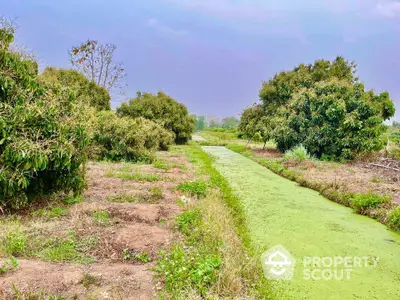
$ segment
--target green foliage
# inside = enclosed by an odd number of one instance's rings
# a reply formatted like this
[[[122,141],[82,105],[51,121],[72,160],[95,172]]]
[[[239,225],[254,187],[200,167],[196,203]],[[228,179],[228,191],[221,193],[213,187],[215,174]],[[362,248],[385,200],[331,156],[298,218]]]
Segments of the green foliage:
[[[18,231],[10,231],[1,241],[1,242],[0,246],[3,252],[10,255],[17,256],[23,255],[27,247],[27,238],[25,233],[17,230]]]
[[[362,213],[369,209],[375,208],[385,203],[386,203],[390,202],[390,198],[370,193],[366,194],[358,194],[354,195],[352,200],[351,201],[351,205],[358,213]]]
[[[34,215],[42,216],[46,218],[57,218],[63,216],[68,215],[68,210],[65,209],[60,207],[52,207],[54,208],[46,209],[41,209],[34,212]]]
[[[162,199],[163,195],[163,191],[161,187],[154,187],[149,189],[150,194],[153,199],[158,200]]]
[[[292,149],[287,151],[285,154],[284,159],[290,161],[302,162],[310,159],[311,158],[305,147],[303,145],[299,145]]]
[[[391,212],[388,217],[388,221],[387,225],[392,229],[398,231],[400,231],[400,208],[398,207],[392,211]]]
[[[379,150],[385,146],[381,137],[387,128],[382,122],[393,116],[395,111],[393,103],[386,92],[376,96],[373,91],[365,91],[363,86],[354,75],[356,71],[356,65],[347,61],[342,57],[337,57],[334,61],[318,60],[314,64],[306,65],[301,64],[293,70],[277,74],[269,82],[264,82],[259,94],[261,99],[262,115],[268,117],[264,123],[280,151],[284,152],[302,143],[310,154],[319,158],[323,156],[330,159],[352,159],[356,156],[367,152]]]
[[[19,264],[18,260],[14,257],[12,256],[10,259],[6,260],[4,260],[0,268],[0,274],[3,274],[8,272],[12,270],[16,270],[19,266]]]
[[[123,250],[123,258],[125,261],[130,260],[136,261],[137,262],[146,263],[152,261],[151,255],[149,253],[145,252],[132,252],[128,249],[127,248]]]
[[[105,226],[109,225],[110,223],[110,215],[108,211],[102,210],[98,210],[93,212],[93,220],[96,225]]]
[[[54,84],[58,84],[63,87],[67,87],[74,91],[75,91],[75,95],[78,101],[83,103],[94,107],[99,110],[111,110],[110,104],[111,98],[109,94],[105,88],[100,87],[95,83],[86,78],[85,76],[74,70],[50,68],[46,68],[40,76],[41,80]]]
[[[142,174],[135,172],[136,173],[129,172],[113,171],[109,171],[106,175],[107,177],[122,178],[120,179],[132,180],[142,182],[155,182],[160,180],[160,177],[156,174]]]
[[[169,170],[172,166],[168,164],[162,160],[158,159],[156,159],[153,163],[153,167],[156,168],[165,170]]]
[[[86,148],[89,141],[83,125],[79,120],[79,111],[74,94],[71,90],[39,82],[37,75],[37,64],[31,61],[21,60],[19,55],[8,52],[7,42],[4,38],[5,29],[0,27],[0,38],[2,38],[0,52],[0,204],[16,208],[23,207],[31,199],[40,194],[59,191],[79,193],[84,187],[84,172],[82,167],[86,160]]]
[[[258,142],[262,142],[266,143],[271,137],[271,128],[269,120],[270,116],[266,116],[264,111],[263,106],[258,104],[245,109],[242,114],[240,122],[238,129],[240,132],[240,137],[245,139],[252,140]]]
[[[209,287],[215,282],[218,270],[222,263],[222,259],[218,256],[210,253],[202,253],[195,248],[191,247],[185,249],[183,245],[179,244],[174,246],[171,252],[168,254],[161,252],[161,259],[157,262],[157,266],[155,269],[159,276],[164,277],[165,286],[165,290],[169,292],[173,295],[178,292],[190,287],[196,290],[205,296]]]
[[[190,182],[186,182],[178,185],[178,190],[180,190],[184,192],[190,193],[191,195],[195,195],[199,197],[202,196],[204,196],[206,192],[207,186],[205,182],[201,180],[195,180],[197,181]]]
[[[120,116],[127,116],[135,118],[141,117],[155,122],[161,125],[166,129],[173,132],[175,136],[175,143],[185,143],[192,138],[191,137],[194,130],[195,122],[193,117],[189,115],[186,106],[176,101],[169,96],[162,92],[158,92],[157,96],[149,93],[139,94],[137,98],[130,100],[128,104],[124,103],[116,110]]]
[[[205,129],[206,125],[206,117],[204,116],[194,116],[195,120],[195,131],[201,131]]]
[[[94,137],[94,141],[98,146],[98,156],[102,158],[116,161],[123,160],[138,162],[151,162],[154,158],[154,152],[159,149],[166,150],[173,141],[172,134],[157,123],[141,118],[118,117],[114,112],[100,112],[98,115],[98,122]]]
[[[101,284],[101,276],[98,276],[92,275],[88,273],[84,273],[84,275],[80,283],[87,289],[91,287],[90,286],[94,285],[96,286],[100,286]]]
[[[186,211],[180,215],[176,218],[176,224],[179,230],[183,233],[188,236],[193,234],[193,231],[197,229],[200,226],[201,222],[201,210],[199,209],[192,209],[194,210],[190,210]]]

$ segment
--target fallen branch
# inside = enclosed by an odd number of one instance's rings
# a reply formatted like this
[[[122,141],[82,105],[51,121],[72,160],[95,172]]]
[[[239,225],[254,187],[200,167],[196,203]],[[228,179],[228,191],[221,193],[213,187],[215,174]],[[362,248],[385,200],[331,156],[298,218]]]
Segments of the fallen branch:
[[[394,170],[400,172],[400,169],[395,168],[383,165],[372,163],[368,164],[370,165],[383,168]]]

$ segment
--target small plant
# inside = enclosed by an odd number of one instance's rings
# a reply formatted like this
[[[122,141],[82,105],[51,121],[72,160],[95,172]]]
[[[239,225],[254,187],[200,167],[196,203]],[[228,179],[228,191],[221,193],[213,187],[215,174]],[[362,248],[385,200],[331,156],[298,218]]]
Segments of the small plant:
[[[197,181],[190,182],[186,182],[179,185],[178,185],[177,189],[181,191],[186,192],[192,195],[197,195],[198,197],[203,196],[207,193],[206,192],[207,186],[205,182],[201,180],[197,180]]]
[[[2,239],[0,248],[1,247],[5,253],[10,254],[8,255],[18,256],[23,254],[27,246],[27,239],[25,233],[20,231],[11,231]]]
[[[392,229],[398,231],[400,231],[400,207],[398,207],[389,214],[388,221],[387,225]]]
[[[208,289],[216,280],[216,276],[219,268],[222,263],[222,260],[219,256],[208,253],[200,253],[195,247],[190,247],[185,250],[184,246],[178,243],[169,254],[162,252],[160,253],[161,259],[158,261],[155,269],[158,275],[164,279],[166,291],[172,293],[183,290],[188,287],[192,287],[199,291],[204,297],[206,294]]]
[[[371,180],[371,182],[376,183],[381,183],[385,182],[385,180],[380,178],[376,176],[373,176]]]
[[[52,218],[58,218],[63,216],[68,215],[68,210],[58,207],[54,207],[50,209],[41,209],[34,212],[34,215],[41,216],[51,219]]]
[[[19,267],[19,263],[17,259],[16,258],[12,256],[9,260],[5,260],[3,263],[0,268],[0,274],[8,272],[8,271],[15,270]]]
[[[101,276],[95,276],[88,273],[84,273],[84,275],[80,283],[87,289],[92,285],[100,286],[101,282]]]
[[[83,199],[79,196],[70,196],[66,197],[62,200],[64,204],[68,205],[72,205],[74,204],[83,202]]]
[[[351,207],[355,209],[358,213],[363,213],[368,209],[376,208],[382,204],[389,202],[390,202],[390,198],[385,196],[385,197],[378,195],[370,193],[366,194],[358,194],[354,195],[352,200],[351,203]]]
[[[290,150],[286,151],[285,155],[284,156],[284,160],[289,161],[295,161],[300,163],[301,162],[311,159],[311,157],[308,152],[306,148],[302,145],[299,145]]]
[[[167,170],[171,169],[171,165],[170,165],[159,159],[158,159],[153,162],[153,167],[156,168],[160,169]]]
[[[197,238],[197,235],[193,233],[198,229],[198,228],[201,224],[201,218],[202,218],[200,209],[196,208],[197,209],[189,210],[183,213],[176,218],[176,223],[178,230],[188,236],[192,236],[196,238]]]
[[[159,187],[152,187],[154,188],[150,188],[149,191],[152,198],[158,200],[162,199],[163,195],[163,190]]]
[[[123,250],[123,258],[125,261],[132,260],[138,262],[146,263],[152,261],[152,259],[149,253],[145,252],[133,252],[133,253],[128,249],[127,248]]]
[[[139,202],[138,198],[134,195],[122,194],[120,195],[113,196],[109,196],[107,197],[107,201],[108,201],[116,203],[135,203]]]
[[[109,225],[110,223],[110,213],[109,215],[108,211],[102,210],[98,210],[93,212],[93,220],[96,225],[105,226]]]

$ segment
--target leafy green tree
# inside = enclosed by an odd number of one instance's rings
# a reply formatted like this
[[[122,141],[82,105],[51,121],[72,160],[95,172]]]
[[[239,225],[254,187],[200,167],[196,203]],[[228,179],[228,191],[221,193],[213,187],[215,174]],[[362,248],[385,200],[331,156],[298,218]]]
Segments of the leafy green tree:
[[[80,193],[84,186],[84,172],[82,167],[86,160],[86,149],[88,141],[84,126],[79,122],[77,104],[73,93],[69,90],[39,82],[37,76],[37,63],[27,60],[23,60],[20,55],[9,51],[9,46],[13,41],[13,30],[6,27],[0,27],[0,206],[6,206],[18,208],[23,206],[40,194],[59,191]]]
[[[224,128],[229,129],[233,129],[237,128],[240,121],[238,118],[234,117],[226,117],[222,119],[221,123],[221,127]]]
[[[343,57],[338,57],[333,61],[320,60],[311,65],[302,64],[290,71],[280,73],[268,82],[264,82],[259,94],[265,116],[269,116],[267,127],[271,128],[272,136],[275,141],[279,150],[284,152],[299,144],[303,144],[309,153],[318,157],[339,158],[351,159],[362,153],[382,149],[384,145],[381,139],[381,135],[387,128],[382,122],[393,116],[395,111],[394,106],[387,93],[376,95],[371,91],[365,91],[363,85],[357,82],[355,63],[346,61]]]
[[[245,109],[242,114],[238,128],[241,133],[241,136],[246,139],[251,140],[258,142],[263,142],[265,148],[266,143],[271,137],[271,129],[267,126],[269,125],[268,118],[265,114],[262,105],[258,104],[257,104]]]
[[[205,129],[206,125],[206,120],[205,116],[194,116],[194,117],[196,121],[195,126],[195,130],[197,131],[201,131]]]
[[[54,84],[59,84],[64,87],[68,87],[77,92],[76,93],[77,100],[94,107],[99,110],[111,110],[110,103],[111,97],[106,89],[97,85],[96,83],[86,78],[85,76],[74,70],[50,68],[46,68],[40,77],[43,81],[48,82]]]
[[[140,117],[151,120],[160,124],[166,129],[172,131],[175,136],[175,143],[187,143],[191,138],[191,136],[194,131],[195,121],[193,117],[189,115],[188,111],[186,106],[178,102],[169,96],[162,92],[160,92],[156,95],[149,93],[141,93],[141,97],[130,100],[129,103],[123,103],[117,110],[118,115],[123,116],[127,116],[135,118]]]

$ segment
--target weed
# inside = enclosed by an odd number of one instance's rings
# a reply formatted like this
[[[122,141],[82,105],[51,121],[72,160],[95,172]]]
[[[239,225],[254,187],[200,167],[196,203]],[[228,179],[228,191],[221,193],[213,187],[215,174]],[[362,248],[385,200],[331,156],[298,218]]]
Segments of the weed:
[[[122,194],[120,195],[113,196],[109,196],[107,197],[107,201],[108,201],[116,203],[135,203],[139,202],[138,198],[134,195]]]
[[[311,157],[306,149],[303,145],[299,145],[290,150],[289,150],[285,153],[284,158],[285,160],[290,161],[302,162],[306,160],[309,160]]]
[[[63,216],[68,215],[68,210],[58,207],[54,207],[50,209],[41,209],[34,212],[34,215],[46,217],[44,218],[57,218]]]
[[[192,195],[197,195],[198,197],[203,196],[207,193],[206,192],[207,186],[205,182],[201,180],[197,180],[197,181],[190,182],[186,182],[179,185],[178,185],[177,189],[188,193]]]
[[[1,266],[0,269],[0,274],[5,273],[12,270],[16,270],[19,266],[19,263],[17,259],[13,256],[8,260],[5,260]]]
[[[125,261],[132,260],[138,262],[146,263],[152,261],[152,259],[149,253],[145,252],[132,252],[128,249],[127,248],[123,250],[123,258]]]
[[[398,231],[400,231],[400,209],[399,207],[390,212],[388,219],[388,226],[392,229]]]
[[[46,292],[42,291],[30,291],[25,289],[23,290],[18,289],[14,284],[13,287],[13,294],[11,299],[16,300],[67,300],[67,298],[65,297],[59,296],[52,294],[47,294]]]
[[[150,188],[149,190],[151,197],[157,200],[158,200],[162,199],[163,195],[163,191],[162,188],[158,187],[152,187],[154,188]]]
[[[88,273],[84,273],[84,275],[80,283],[87,289],[92,285],[100,286],[101,284],[101,276],[95,276]]]
[[[23,255],[23,254],[27,247],[27,238],[25,233],[20,231],[10,231],[1,241],[1,248],[5,253],[10,255],[17,256]]]
[[[126,172],[118,172],[110,170],[106,175],[107,177],[122,178],[120,179],[132,180],[142,182],[155,182],[160,180],[159,176],[155,174],[145,174]]]
[[[108,226],[110,223],[110,215],[108,211],[102,210],[98,210],[93,212],[93,221],[96,225],[103,226]]]
[[[190,210],[183,213],[176,218],[176,223],[179,230],[183,233],[188,236],[193,234],[193,231],[197,229],[201,223],[201,210],[197,208],[197,209]]]
[[[69,196],[62,199],[62,200],[64,204],[68,205],[72,205],[74,204],[83,202],[83,201],[82,197],[78,196]]]
[[[371,182],[376,183],[381,183],[385,182],[385,180],[380,178],[376,176],[373,176],[371,180]]]
[[[358,194],[354,195],[352,200],[350,204],[358,213],[363,213],[368,209],[375,208],[381,205],[390,201],[390,198],[370,193],[366,194]]]
[[[159,276],[163,277],[165,281],[165,288],[167,292],[174,293],[184,290],[189,287],[196,289],[201,295],[205,296],[208,290],[216,280],[218,270],[222,263],[221,258],[217,255],[206,253],[201,253],[195,248],[191,247],[186,249],[182,244],[178,244],[173,247],[172,251],[168,254],[164,252],[160,252],[160,258],[155,269]]]
[[[153,162],[153,167],[156,168],[166,170],[168,170],[172,168],[172,166],[163,161],[159,159],[158,159]]]

